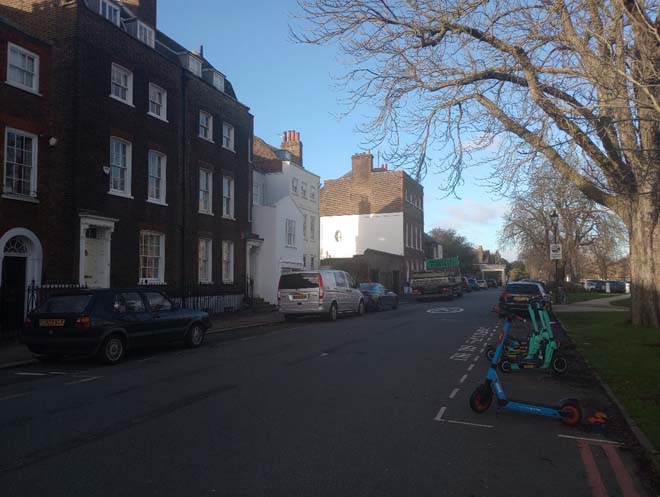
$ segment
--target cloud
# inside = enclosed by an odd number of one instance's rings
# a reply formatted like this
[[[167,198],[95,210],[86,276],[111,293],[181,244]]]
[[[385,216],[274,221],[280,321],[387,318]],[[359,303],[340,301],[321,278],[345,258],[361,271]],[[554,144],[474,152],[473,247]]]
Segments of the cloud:
[[[437,224],[458,229],[465,227],[470,227],[474,228],[486,224],[490,225],[500,220],[501,216],[508,210],[509,206],[506,202],[486,202],[467,199],[460,202],[453,203],[443,206],[441,218]]]

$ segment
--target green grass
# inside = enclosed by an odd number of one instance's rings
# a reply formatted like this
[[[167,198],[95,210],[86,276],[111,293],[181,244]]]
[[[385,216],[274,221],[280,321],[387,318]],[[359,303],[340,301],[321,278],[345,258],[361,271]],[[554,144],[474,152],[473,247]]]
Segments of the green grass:
[[[581,302],[603,298],[611,297],[613,294],[602,293],[588,292],[583,292],[579,293],[567,293],[568,303],[572,303]]]
[[[630,296],[626,299],[619,300],[611,302],[610,301],[610,305],[620,307],[624,307],[631,308],[632,300]]]
[[[578,349],[609,385],[656,448],[660,447],[660,329],[634,328],[628,321],[628,313],[561,313],[561,321],[568,329],[569,335],[575,340]]]

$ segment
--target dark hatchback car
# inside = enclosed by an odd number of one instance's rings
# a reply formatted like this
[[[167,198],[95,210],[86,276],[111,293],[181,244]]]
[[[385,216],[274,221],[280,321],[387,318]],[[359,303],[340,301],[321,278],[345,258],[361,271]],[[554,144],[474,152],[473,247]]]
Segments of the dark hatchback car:
[[[468,279],[470,286],[471,290],[475,291],[479,291],[480,289],[478,282],[475,278],[471,278],[469,279]]]
[[[209,314],[203,312],[180,308],[159,292],[146,290],[107,290],[78,291],[51,296],[45,303],[35,309],[26,319],[21,335],[21,340],[33,353],[49,356],[57,356],[79,354],[96,354],[106,363],[113,364],[122,360],[129,348],[144,346],[165,342],[184,341],[188,347],[197,347],[202,344],[206,331],[210,326]]]
[[[397,309],[399,300],[396,293],[389,291],[381,284],[377,283],[363,283],[358,286],[365,299],[366,308],[369,310],[380,310],[384,308]]]
[[[535,302],[541,302],[545,304],[547,310],[551,311],[551,295],[545,291],[543,286],[540,282],[524,281],[508,283],[500,297],[500,305],[504,306],[515,313],[525,315],[528,311],[528,304]]]

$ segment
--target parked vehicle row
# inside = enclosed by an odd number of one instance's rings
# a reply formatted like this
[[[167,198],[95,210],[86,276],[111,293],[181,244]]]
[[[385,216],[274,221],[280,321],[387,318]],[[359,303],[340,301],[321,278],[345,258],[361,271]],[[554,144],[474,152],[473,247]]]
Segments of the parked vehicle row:
[[[520,315],[527,315],[529,303],[542,302],[547,310],[551,312],[552,306],[552,301],[551,294],[545,288],[541,282],[527,280],[523,281],[512,282],[507,284],[499,299],[500,305]]]
[[[603,293],[607,291],[609,285],[609,293],[626,293],[629,282],[620,280],[584,280],[584,287],[586,291],[593,292],[599,292]]]

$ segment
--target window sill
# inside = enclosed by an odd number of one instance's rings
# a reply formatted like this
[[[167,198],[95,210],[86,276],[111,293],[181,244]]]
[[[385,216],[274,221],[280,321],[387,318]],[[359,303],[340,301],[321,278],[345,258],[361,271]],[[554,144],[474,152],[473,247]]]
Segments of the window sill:
[[[212,285],[215,283],[212,281],[199,281],[198,284],[203,285]]]
[[[227,285],[232,284],[234,284],[234,280],[223,280],[223,284]]]
[[[153,199],[147,199],[147,203],[151,203],[151,204],[163,206],[167,207],[169,205],[165,202]]]
[[[214,214],[212,212],[198,211],[198,214],[200,214],[209,216],[214,217]]]
[[[298,248],[294,245],[285,245],[286,248],[290,248],[294,249]]]
[[[235,149],[233,148],[227,147],[223,145],[222,148],[226,150],[233,152],[231,153],[236,153]]]
[[[156,119],[166,123],[170,123],[169,122],[167,119],[160,116],[156,114],[149,112],[148,111],[147,115],[155,118]]]
[[[135,108],[135,104],[134,106],[132,102],[127,101],[115,96],[115,95],[110,94],[109,97],[112,99],[122,103],[130,107]]]
[[[223,215],[222,218],[225,219],[233,221],[236,221],[236,218],[232,216],[227,216]]]
[[[4,193],[0,196],[5,199],[20,201],[29,203],[38,204],[41,202],[35,197],[10,193]]]
[[[111,190],[107,192],[109,193],[107,194],[111,195],[124,198],[130,199],[134,199],[134,198],[131,194],[119,191],[115,191]]]
[[[39,91],[34,89],[30,87],[25,86],[15,82],[7,80],[8,81],[5,81],[6,84],[13,87],[27,92],[37,96],[41,97],[43,96]]]
[[[205,137],[201,135],[198,135],[198,138],[207,142],[212,143],[210,144],[215,144],[215,142],[211,139]]]
[[[142,286],[157,285],[166,285],[167,283],[163,280],[138,280],[138,284],[137,282],[138,287]]]

